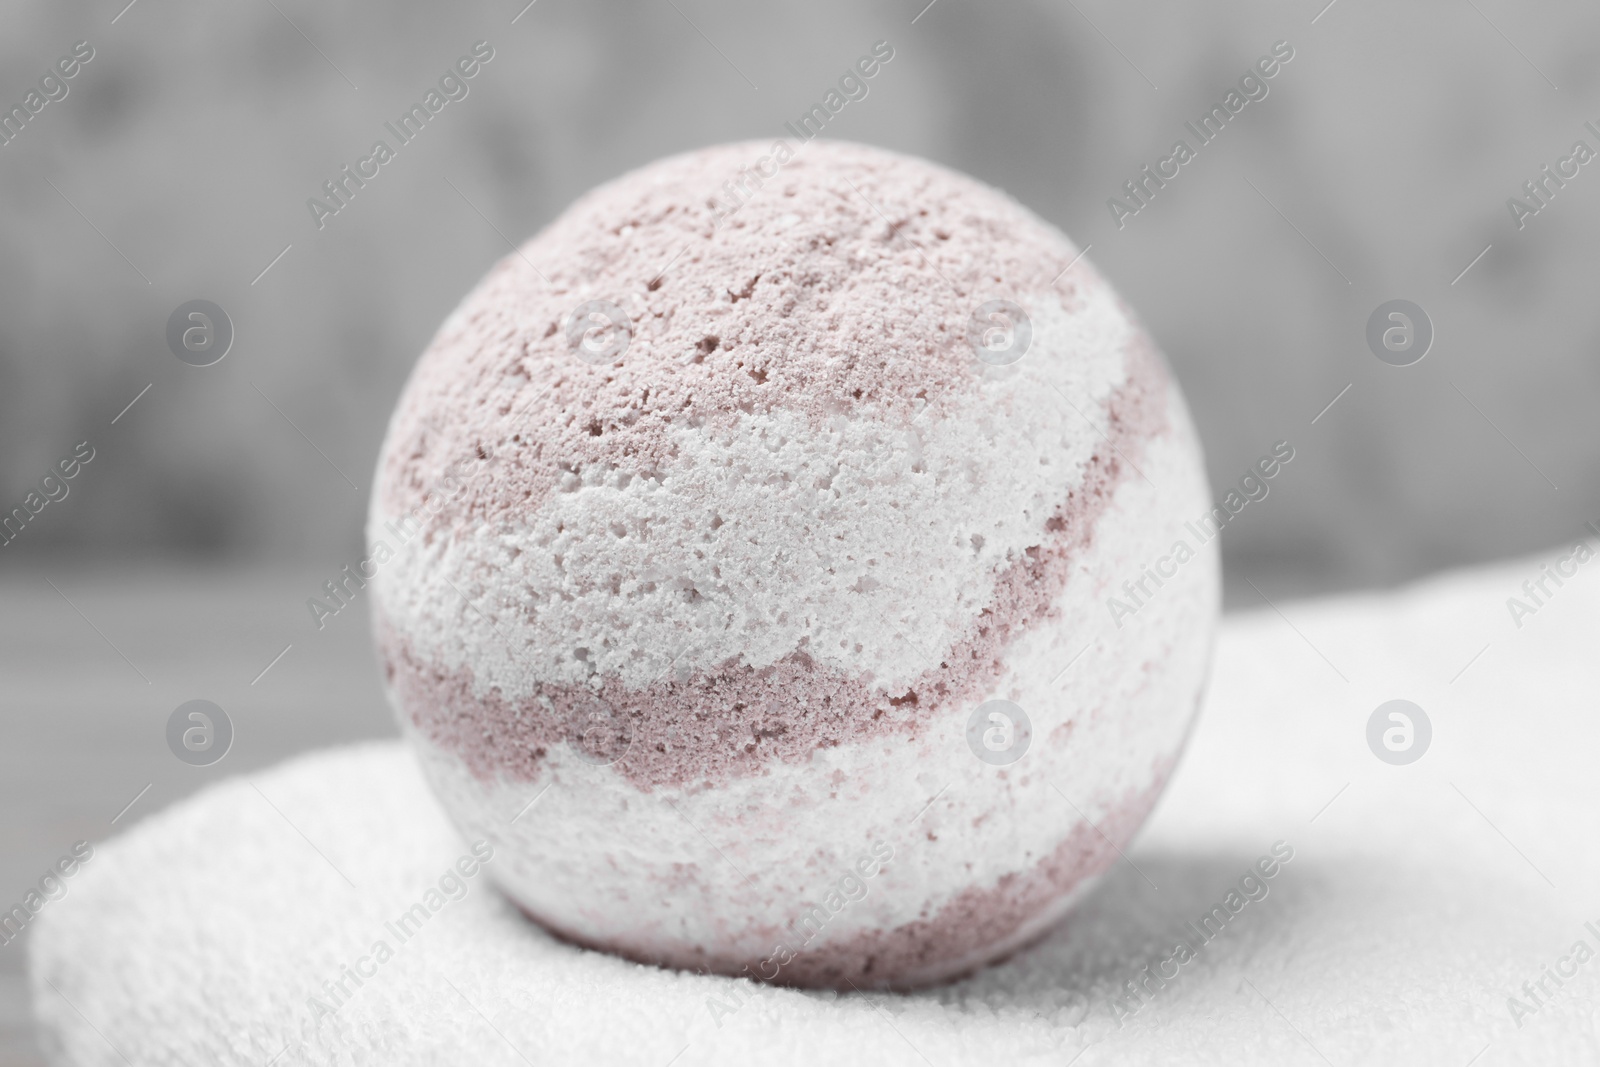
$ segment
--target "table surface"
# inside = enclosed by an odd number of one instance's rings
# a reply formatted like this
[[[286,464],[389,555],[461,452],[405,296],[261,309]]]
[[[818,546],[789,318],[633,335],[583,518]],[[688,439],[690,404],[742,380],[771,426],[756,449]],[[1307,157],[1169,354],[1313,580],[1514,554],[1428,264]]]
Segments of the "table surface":
[[[381,692],[365,603],[360,600],[316,631],[304,603],[337,568],[127,566],[89,570],[63,562],[0,576],[0,717],[5,733],[0,760],[0,905],[8,911],[75,840],[98,842],[214,780],[271,765],[294,753],[341,742],[398,734]],[[34,1040],[27,990],[27,935],[0,948],[0,1066],[37,1067],[45,1062]],[[178,761],[165,745],[165,720],[178,705],[197,697],[213,701],[227,712],[235,727],[234,743],[223,760],[199,769]],[[287,645],[287,654],[261,674]]]

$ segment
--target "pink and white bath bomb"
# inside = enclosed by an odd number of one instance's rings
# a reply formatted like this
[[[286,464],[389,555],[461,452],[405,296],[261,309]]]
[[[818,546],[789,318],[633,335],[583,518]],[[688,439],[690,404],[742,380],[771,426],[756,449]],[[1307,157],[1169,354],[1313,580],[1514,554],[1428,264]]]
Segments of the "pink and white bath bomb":
[[[807,986],[909,987],[954,978],[1021,947],[1060,919],[1135,835],[1174,767],[1202,690],[1218,607],[1217,552],[1185,527],[1209,508],[1200,452],[1184,403],[1160,355],[1120,300],[1066,237],[999,191],[922,160],[857,145],[814,141],[790,153],[750,142],[663,159],[591,192],[491,272],[448,319],[412,374],[382,448],[368,536],[379,556],[376,624],[390,697],[438,795],[466,837],[493,842],[490,876],[529,916],[572,941],[648,962]]]

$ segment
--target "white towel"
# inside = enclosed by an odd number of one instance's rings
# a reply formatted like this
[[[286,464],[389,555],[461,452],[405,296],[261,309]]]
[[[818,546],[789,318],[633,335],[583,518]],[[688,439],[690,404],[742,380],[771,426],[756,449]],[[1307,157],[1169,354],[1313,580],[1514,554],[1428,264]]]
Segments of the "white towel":
[[[499,897],[432,799],[408,753],[396,742],[327,751],[206,790],[101,845],[64,899],[45,908],[32,935],[33,993],[43,1041],[61,1064],[433,1064],[608,1063],[684,1067],[702,1063],[1049,1064],[1419,1064],[1600,1063],[1600,960],[1573,949],[1600,951],[1600,655],[1600,563],[1554,586],[1518,628],[1505,603],[1544,561],[1528,560],[1437,580],[1396,594],[1279,604],[1226,621],[1207,707],[1178,775],[1135,848],[1065,923],[1034,948],[956,985],[908,996],[817,994],[642,966],[555,941]],[[1393,767],[1368,750],[1367,719],[1381,702],[1411,699],[1432,719],[1432,747],[1417,763]],[[1192,929],[1278,841],[1295,852],[1207,944]],[[427,916],[403,944],[391,924],[418,903]],[[1179,938],[1199,947],[1193,960],[1167,963]],[[380,940],[395,952],[380,963],[372,949]],[[1117,998],[1137,978],[1149,992]]]

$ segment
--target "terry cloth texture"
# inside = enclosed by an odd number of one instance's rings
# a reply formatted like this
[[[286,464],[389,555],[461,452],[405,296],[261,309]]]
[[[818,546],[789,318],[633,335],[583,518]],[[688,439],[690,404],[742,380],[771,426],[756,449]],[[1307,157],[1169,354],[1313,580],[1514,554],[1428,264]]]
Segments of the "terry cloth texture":
[[[1226,620],[1209,697],[1192,745],[1144,834],[1096,891],[1042,942],[962,982],[912,995],[811,993],[650,967],[571,946],[548,935],[500,897],[433,801],[409,752],[394,742],[315,753],[248,780],[230,780],[148,819],[99,849],[66,898],[43,911],[30,935],[35,1006],[45,1044],[61,1064],[552,1064],[854,1063],[936,1065],[1013,1063],[1148,1064],[1571,1064],[1600,1062],[1600,852],[1600,729],[1593,702],[1600,685],[1600,569],[1583,568],[1514,621],[1506,602],[1549,561],[1530,559],[1435,580],[1394,594],[1283,604]],[[1413,700],[1432,721],[1431,747],[1417,763],[1395,767],[1368,748],[1367,720],[1382,702]]]

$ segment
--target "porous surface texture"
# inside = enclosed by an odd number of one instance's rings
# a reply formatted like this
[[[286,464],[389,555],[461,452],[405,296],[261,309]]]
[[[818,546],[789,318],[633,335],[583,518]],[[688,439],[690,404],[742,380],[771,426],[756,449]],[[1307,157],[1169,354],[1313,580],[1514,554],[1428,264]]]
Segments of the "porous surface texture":
[[[1153,815],[1096,888],[1036,943],[961,981],[915,992],[823,992],[639,964],[553,937],[487,884],[507,856],[499,849],[468,878],[446,878],[472,847],[453,830],[406,745],[390,743],[322,752],[220,784],[161,812],[134,807],[17,942],[0,950],[29,952],[35,1015],[51,1063],[81,1067],[174,1064],[294,1067],[599,1064],[633,1067],[863,1063],[895,1067],[1063,1067],[1415,1064],[1436,1067],[1592,1064],[1600,1039],[1596,1001],[1600,851],[1582,845],[1600,837],[1600,719],[1592,711],[1600,679],[1600,572],[1585,568],[1518,630],[1504,602],[1553,552],[1387,594],[1278,604],[1223,621],[1203,721]],[[1414,764],[1394,767],[1369,752],[1365,732],[1373,708],[1400,695],[1421,705],[1434,721],[1433,746]],[[905,835],[861,902],[914,889],[912,857],[935,843]],[[1061,798],[1033,816],[1067,831],[1075,816]],[[1292,852],[1271,878],[1246,880],[1263,857]],[[704,827],[720,848],[736,846],[737,832]],[[553,791],[517,821],[534,820]],[[1172,962],[1180,941],[1196,955]]]
[[[921,985],[964,973],[1035,938],[1107,867],[1150,810],[1178,755],[1203,684],[1218,600],[1214,541],[1158,579],[1145,571],[1209,505],[1195,433],[1162,359],[1113,292],[1065,237],[1001,193],[929,163],[859,146],[816,141],[745,187],[745,202],[730,214],[724,185],[770,150],[734,144],[661,161],[594,191],[494,269],[443,326],[405,390],[380,458],[369,529],[379,639],[391,698],[434,786],[466,835],[491,840],[502,856],[491,874],[527,913],[572,940],[651,962],[835,988]],[[991,699],[1014,702],[1032,725],[1028,751],[1011,764],[985,763],[968,743],[969,717]],[[618,308],[628,322],[574,347],[573,312],[594,300]],[[1138,581],[1137,614],[1113,617],[1107,603]],[[975,316],[993,300],[1022,309],[1009,320]],[[1022,358],[1000,365],[995,350],[1026,336]]]

